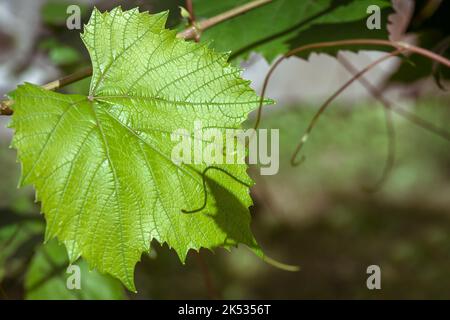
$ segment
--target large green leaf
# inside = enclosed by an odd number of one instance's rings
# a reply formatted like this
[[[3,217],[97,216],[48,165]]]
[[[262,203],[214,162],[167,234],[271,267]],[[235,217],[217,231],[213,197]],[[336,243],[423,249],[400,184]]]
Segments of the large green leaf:
[[[232,50],[232,57],[245,56],[252,51],[261,52],[269,61],[293,48],[289,40],[314,25],[331,24],[343,24],[360,20],[367,17],[367,8],[371,5],[377,5],[382,9],[390,6],[389,1],[385,0],[273,0],[272,2],[238,17],[224,22],[205,31],[201,38],[206,41],[212,41],[215,48],[222,51]],[[227,0],[223,1],[197,0],[194,2],[197,15],[202,18],[211,17],[229,9],[245,4],[249,0]],[[364,20],[352,31],[352,37],[367,36],[367,28]],[[339,27],[329,30],[327,40],[335,40],[334,35]],[[378,36],[378,32],[373,32],[373,36]],[[320,41],[324,38],[318,37],[316,41]]]
[[[203,202],[202,172],[207,164],[177,165],[171,161],[171,151],[176,142],[171,142],[171,133],[178,128],[185,128],[191,132],[189,138],[193,140],[194,121],[201,120],[204,127],[238,128],[251,110],[257,107],[259,98],[244,80],[240,79],[240,70],[227,64],[227,55],[215,53],[206,46],[178,39],[175,32],[164,29],[167,13],[151,15],[133,10],[124,12],[119,8],[107,13],[94,11],[82,37],[92,59],[93,73],[89,95],[65,95],[48,91],[31,84],[22,85],[10,96],[15,102],[11,127],[15,129],[13,143],[23,167],[22,185],[34,184],[47,221],[46,239],[56,237],[66,244],[71,262],[83,256],[90,266],[119,278],[130,290],[135,290],[133,278],[134,267],[142,253],[150,250],[150,243],[153,239],[172,246],[183,262],[190,249],[229,247],[243,243],[262,254],[250,231],[250,216],[248,208],[252,203],[248,188],[222,172],[215,170],[208,171],[208,200],[206,208],[198,214],[183,214],[181,210],[199,208]],[[251,183],[245,163],[219,166],[241,180]]]

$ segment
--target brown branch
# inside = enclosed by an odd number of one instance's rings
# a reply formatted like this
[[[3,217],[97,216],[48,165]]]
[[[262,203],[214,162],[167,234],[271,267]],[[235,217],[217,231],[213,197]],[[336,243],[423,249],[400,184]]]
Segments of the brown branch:
[[[88,77],[92,75],[92,68],[90,67],[86,67],[88,68],[83,69],[72,74],[62,78],[58,80],[53,81],[42,86],[42,88],[46,89],[47,90],[55,90]]]
[[[88,77],[92,75],[92,70],[91,66],[81,70],[58,80],[53,81],[42,86],[45,90],[55,90],[63,87]],[[0,102],[0,115],[5,115],[7,116],[12,115],[13,111],[10,107],[12,106],[13,102],[12,100],[6,100]]]
[[[256,0],[242,6],[235,8],[211,18],[199,22],[180,33],[178,36],[187,39],[194,39],[200,36],[202,32],[214,26],[248,12],[252,10],[272,2],[272,0]]]
[[[216,25],[233,18],[271,2],[273,0],[256,0],[218,15],[205,20],[198,23],[194,23],[192,26],[181,32],[177,36],[186,40],[193,39],[197,39],[202,32]],[[92,67],[87,68],[58,80],[56,80],[42,86],[44,89],[51,90],[55,90],[88,77],[92,75]],[[10,100],[0,101],[0,115],[8,116],[12,115],[13,111],[10,107],[14,103]],[[193,20],[193,9],[191,1],[187,1],[187,4],[191,3],[192,13],[190,10],[191,17]],[[188,9],[189,11],[189,4]]]
[[[186,0],[186,4],[187,10],[189,14],[189,28],[193,28],[192,30],[196,31],[194,35],[194,38],[195,42],[199,42],[200,40],[201,32],[197,32],[198,28],[196,21],[196,18],[194,10],[193,1],[191,0]],[[183,37],[182,34],[181,37]]]

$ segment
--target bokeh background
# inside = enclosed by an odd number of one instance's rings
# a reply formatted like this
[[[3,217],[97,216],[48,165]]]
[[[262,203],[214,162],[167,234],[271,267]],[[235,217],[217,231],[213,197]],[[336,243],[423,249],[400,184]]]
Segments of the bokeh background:
[[[301,266],[302,270],[296,273],[282,271],[265,264],[244,247],[229,251],[190,253],[185,266],[181,264],[173,251],[154,243],[152,252],[143,256],[136,269],[137,294],[129,293],[114,279],[89,271],[85,261],[78,262],[83,272],[82,290],[69,291],[66,287],[67,256],[64,249],[54,242],[43,245],[44,220],[34,199],[34,191],[30,188],[16,189],[21,167],[15,161],[15,151],[8,148],[12,133],[7,127],[8,118],[0,117],[0,299],[203,299],[214,298],[237,299],[337,299],[450,298],[450,146],[449,141],[398,116],[394,116],[396,135],[393,139],[387,133],[383,108],[360,83],[354,83],[323,115],[304,149],[306,160],[300,167],[291,168],[289,161],[295,146],[320,104],[351,76],[337,58],[322,54],[313,54],[307,59],[292,58],[281,66],[275,74],[267,94],[279,102],[264,114],[263,127],[280,129],[280,173],[274,176],[260,176],[258,168],[251,168],[250,173],[256,182],[251,194],[254,200],[252,230],[266,252],[278,260]],[[180,25],[179,5],[184,5],[183,1],[151,0],[129,1],[0,0],[0,95],[5,94],[24,81],[42,84],[89,65],[89,57],[79,38],[79,31],[65,28],[66,9],[69,4],[80,4],[85,24],[94,4],[102,11],[120,5],[124,8],[138,7],[151,12],[171,9],[169,25],[175,27]],[[410,73],[400,67],[401,59],[393,59],[380,65],[368,74],[367,79],[382,89],[383,94],[395,104],[419,115],[437,127],[449,130],[450,108],[449,84],[444,80],[437,83],[430,74]],[[393,1],[398,11],[393,13],[391,35],[404,29],[399,37],[414,37],[426,31],[440,32],[444,38],[450,35],[447,22],[436,18],[448,15],[448,5],[437,6],[426,19],[414,24],[418,12],[427,1]],[[269,63],[255,52],[239,63],[244,67],[244,77],[250,79],[255,90],[260,91]],[[382,174],[390,139],[395,141],[395,163],[387,179],[378,192],[367,192],[367,187],[375,184]],[[382,269],[382,289],[370,291],[366,286],[366,268],[374,263]],[[340,52],[341,56],[361,68],[383,53],[366,51],[358,53]],[[89,78],[62,89],[70,94],[88,92]],[[254,114],[246,125],[253,126]]]

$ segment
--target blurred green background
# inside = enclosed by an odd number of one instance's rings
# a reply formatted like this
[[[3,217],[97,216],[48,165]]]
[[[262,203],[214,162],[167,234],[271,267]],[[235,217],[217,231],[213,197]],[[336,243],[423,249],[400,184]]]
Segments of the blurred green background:
[[[388,138],[383,107],[375,102],[360,102],[350,106],[335,104],[323,115],[303,151],[307,161],[293,169],[288,163],[295,146],[319,105],[308,103],[272,107],[264,116],[263,127],[280,129],[280,174],[273,176],[260,176],[257,168],[252,167],[249,172],[257,183],[251,192],[255,203],[251,209],[253,217],[252,231],[269,256],[281,261],[301,265],[302,271],[295,273],[282,271],[265,264],[245,248],[236,249],[229,253],[224,251],[191,253],[183,267],[173,251],[154,243],[152,253],[143,256],[136,269],[137,294],[127,292],[117,280],[88,270],[85,261],[77,263],[82,271],[82,290],[71,291],[66,288],[68,260],[64,249],[54,241],[44,245],[44,219],[39,213],[39,204],[34,203],[34,191],[30,188],[16,189],[21,167],[15,161],[15,151],[8,148],[11,132],[2,128],[0,141],[0,299],[201,299],[205,298],[250,299],[333,299],[356,298],[382,299],[433,298],[442,299],[450,297],[450,143],[398,116],[394,116],[396,149],[394,167],[379,192],[369,193],[364,189],[379,180],[387,155]],[[45,58],[52,67],[48,81],[56,78],[53,74],[68,74],[90,63],[77,33],[63,29],[66,5],[65,1],[43,1],[39,8],[45,30],[36,35],[34,54]],[[426,95],[403,101],[403,106],[438,126],[449,130],[450,96]],[[126,8],[138,5],[142,8],[157,11],[167,8],[173,9],[170,24],[177,25],[177,1],[161,3],[155,1],[97,1],[101,9],[121,4]],[[382,272],[382,290],[369,291],[366,286],[366,268],[373,264],[380,265]],[[88,79],[64,88],[65,92],[86,92],[89,84]],[[85,22],[91,7],[86,0],[83,10]],[[8,42],[3,42],[0,49],[6,53]],[[17,73],[26,68],[26,64],[17,69]]]

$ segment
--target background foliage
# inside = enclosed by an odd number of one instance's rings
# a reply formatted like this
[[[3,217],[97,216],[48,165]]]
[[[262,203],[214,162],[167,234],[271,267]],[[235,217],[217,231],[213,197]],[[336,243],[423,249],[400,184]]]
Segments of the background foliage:
[[[181,266],[176,255],[166,247],[153,243],[154,252],[144,256],[135,273],[138,294],[130,294],[116,281],[96,273],[89,273],[80,292],[66,292],[65,287],[67,257],[63,249],[53,242],[42,246],[44,223],[31,189],[16,189],[19,172],[14,153],[8,149],[9,136],[2,131],[0,153],[0,297],[6,298],[52,299],[189,298],[225,297],[232,298],[443,298],[448,296],[448,272],[450,265],[449,175],[450,157],[447,141],[414,126],[400,117],[395,118],[397,133],[397,151],[395,168],[381,192],[369,195],[361,188],[379,177],[386,154],[387,135],[381,106],[371,100],[348,105],[335,104],[321,120],[305,149],[307,160],[300,168],[289,168],[289,158],[294,146],[317,107],[317,103],[293,103],[278,107],[264,117],[263,126],[281,129],[281,173],[274,177],[260,177],[254,168],[249,172],[257,184],[251,191],[254,201],[252,230],[268,253],[280,260],[302,265],[302,273],[287,273],[267,266],[247,251],[240,249],[232,253],[201,251],[201,260],[195,253],[189,253],[185,266]],[[301,7],[305,2],[276,0],[270,5],[209,30],[203,34],[202,41],[213,41],[212,45],[222,51],[232,50],[233,63],[238,63],[254,50],[261,53],[269,60],[290,48],[306,43],[345,37],[367,36],[367,29],[357,27],[364,22],[366,1],[315,1],[311,8]],[[46,1],[39,9],[44,31],[35,36],[36,46],[30,51],[33,58],[14,66],[16,74],[28,69],[34,57],[46,57],[53,69],[45,73],[43,79],[54,80],[58,72],[68,74],[90,63],[88,53],[82,46],[77,33],[68,31],[64,26],[66,4],[59,1]],[[422,79],[430,77],[434,66],[413,59],[392,75],[392,81],[408,83],[401,99],[404,105],[440,127],[448,128],[448,95],[438,94],[434,83],[429,86],[431,94],[424,93]],[[430,48],[444,41],[449,32],[440,16],[448,3],[426,19],[418,22],[417,17],[423,3],[419,1],[408,31],[423,34],[420,44]],[[155,12],[170,8],[169,25],[181,30],[183,26],[177,10],[178,1],[99,1],[95,4],[102,10],[121,4],[125,9],[137,6]],[[194,2],[198,17],[208,17],[246,1],[214,1],[198,0]],[[367,291],[365,268],[371,264],[379,264],[383,271],[382,292]],[[88,79],[70,86],[62,91],[79,94],[89,91]],[[82,4],[84,23],[90,15],[92,3]],[[259,44],[264,39],[289,29],[274,42]],[[329,74],[317,75],[317,86],[323,85]],[[0,51],[7,52],[14,41],[4,41]],[[378,1],[387,14],[389,1]],[[79,264],[86,275],[86,263],[80,260]],[[385,30],[372,37],[387,37]],[[12,78],[12,87],[22,81]],[[445,79],[446,73],[442,70],[440,78]]]

